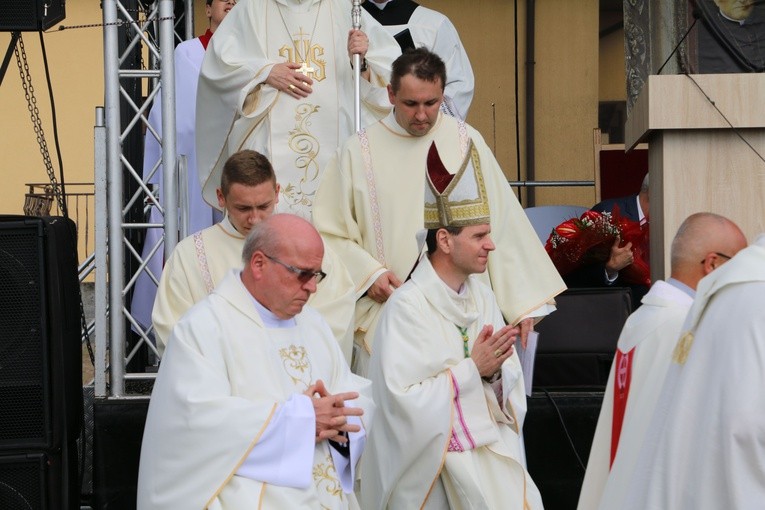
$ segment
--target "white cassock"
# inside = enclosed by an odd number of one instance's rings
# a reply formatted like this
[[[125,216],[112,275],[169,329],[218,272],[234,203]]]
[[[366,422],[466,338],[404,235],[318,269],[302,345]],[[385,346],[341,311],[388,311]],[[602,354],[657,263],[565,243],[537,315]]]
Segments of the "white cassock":
[[[214,211],[203,199],[197,173],[195,143],[196,99],[198,78],[205,50],[201,37],[181,42],[174,50],[176,120],[176,153],[187,157],[187,189],[178,191],[188,194],[188,232],[195,232],[206,228],[214,224]],[[147,327],[151,322],[152,309],[157,291],[157,286],[146,273],[142,272],[136,281],[134,295],[131,305],[131,313],[143,327]],[[144,148],[143,175],[146,182],[160,187],[160,203],[164,205],[163,180],[163,169],[161,164],[162,148],[156,136],[147,128]],[[162,229],[152,228],[147,230],[142,256],[143,260],[149,259],[148,268],[158,280],[163,269],[163,248],[162,243],[150,258],[151,251],[163,237]],[[162,136],[161,97],[158,92],[152,105],[148,119],[150,125],[156,132],[158,137]],[[149,212],[148,223],[163,223],[163,217],[158,208],[152,205]],[[202,37],[208,40],[213,34],[209,31]],[[156,171],[151,175],[157,165]]]
[[[492,384],[483,381],[474,362],[465,357],[463,339],[458,327],[465,328],[470,350],[483,325],[492,324],[496,330],[504,326],[504,321],[490,289],[471,276],[459,295],[445,285],[433,269],[427,257],[423,257],[409,281],[393,294],[382,314],[376,337],[376,348],[369,365],[374,398],[381,412],[376,413],[362,463],[362,505],[365,509],[444,508],[464,508],[533,510],[542,508],[541,495],[527,472],[521,436],[526,410],[523,375],[516,353],[503,363],[499,380]]]
[[[618,508],[611,504],[630,478],[662,386],[675,344],[680,335],[682,324],[693,301],[690,293],[675,285],[671,279],[667,282],[658,279],[642,299],[642,305],[627,319],[618,341],[615,359],[612,365],[592,445],[578,504],[579,510],[595,510],[603,502],[602,508]]]
[[[163,271],[152,315],[159,354],[163,354],[173,327],[186,311],[209,294],[223,279],[231,268],[242,269],[242,252],[245,239],[233,226],[226,217],[221,222],[182,240],[175,248]],[[337,339],[346,358],[350,362],[352,349],[353,313],[355,302],[352,282],[344,265],[330,249],[325,249],[322,268],[328,276],[317,286],[317,291],[309,300],[309,304],[321,313],[330,326]]]
[[[425,173],[427,156],[431,143],[435,141],[440,156],[449,172],[458,172],[471,138],[478,152],[490,208],[492,237],[497,249],[489,254],[488,270],[477,277],[491,286],[506,320],[513,325],[529,315],[542,316],[554,310],[553,299],[566,287],[541,244],[491,151],[477,131],[463,122],[441,113],[428,135],[413,137],[397,124],[392,112],[388,117],[349,139],[336,157],[330,161],[318,193],[314,213],[314,223],[327,243],[345,263],[353,279],[358,300],[356,307],[356,343],[363,347],[357,353],[363,358],[364,352],[371,353],[375,326],[382,306],[364,294],[383,272],[390,270],[403,282],[420,256],[415,234],[423,227]],[[364,375],[364,360],[353,369]]]
[[[373,418],[370,382],[352,374],[330,330],[319,314],[308,306],[292,320],[281,321],[256,302],[241,282],[239,270],[231,270],[212,294],[199,303],[176,325],[152,393],[144,434],[138,480],[138,510],[212,509],[219,510],[259,508],[266,509],[337,509],[358,508],[353,491],[355,467],[366,440],[364,422]],[[363,426],[360,432],[350,434],[350,456],[344,457],[326,441],[315,443],[315,417],[310,398],[302,393],[320,378],[330,393],[358,391],[361,397],[347,404],[364,409],[364,416],[355,421]]]
[[[354,102],[353,73],[347,51],[348,34],[351,27],[351,3],[345,0],[242,0],[232,9],[216,31],[202,66],[197,101],[199,116],[197,139],[199,158],[199,175],[205,198],[210,204],[216,204],[215,189],[219,182],[221,169],[228,156],[242,149],[253,149],[267,156],[273,165],[282,191],[276,211],[297,214],[309,220],[316,190],[326,163],[338,146],[354,129]],[[369,50],[366,56],[371,72],[370,82],[361,80],[362,116],[364,126],[385,115],[390,109],[386,86],[389,80],[390,66],[400,51],[392,37],[363,10],[362,28],[369,38]],[[305,63],[312,68],[313,92],[306,98],[296,99],[264,83],[274,65],[281,62]]]
[[[765,498],[765,393],[765,315],[762,308],[765,295],[765,236],[761,235],[755,243],[741,251],[728,262],[701,280],[697,288],[696,298],[684,325],[651,422],[650,439],[647,435],[621,508],[629,510],[718,510],[725,509],[748,510],[762,509]]]
[[[424,47],[438,55],[445,62],[447,79],[444,92],[445,100],[442,104],[442,110],[451,115],[463,119],[467,117],[474,92],[474,76],[468,56],[462,44],[457,30],[449,19],[441,13],[420,5],[416,6],[408,19],[392,24],[386,22],[385,10],[401,8],[398,4],[416,4],[407,0],[391,0],[380,10],[375,2],[370,1],[363,3],[369,13],[383,24],[390,34],[395,36],[408,29],[415,47]]]

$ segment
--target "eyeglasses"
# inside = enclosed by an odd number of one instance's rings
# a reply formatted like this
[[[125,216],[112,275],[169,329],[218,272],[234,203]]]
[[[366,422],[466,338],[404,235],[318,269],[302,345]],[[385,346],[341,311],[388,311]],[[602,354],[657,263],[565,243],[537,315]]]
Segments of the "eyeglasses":
[[[316,284],[320,283],[326,276],[326,273],[321,270],[317,271],[312,271],[298,268],[287,264],[281,261],[276,258],[264,253],[265,256],[270,260],[282,266],[297,276],[298,281],[304,284],[309,282],[311,279],[316,278]]]
[[[732,257],[722,253],[718,252],[713,252],[714,254],[727,260],[730,260]],[[705,259],[701,261],[702,265],[705,261]]]

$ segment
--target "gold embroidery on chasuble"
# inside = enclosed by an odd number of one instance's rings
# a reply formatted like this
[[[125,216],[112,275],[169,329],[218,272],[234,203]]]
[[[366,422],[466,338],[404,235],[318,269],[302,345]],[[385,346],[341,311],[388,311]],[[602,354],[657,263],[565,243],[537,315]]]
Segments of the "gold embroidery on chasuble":
[[[314,483],[320,495],[327,494],[334,498],[338,497],[342,498],[343,492],[331,455],[327,455],[324,462],[320,462],[315,464],[312,472]]]
[[[292,45],[286,44],[280,48],[278,54],[289,62],[303,65],[299,71],[316,81],[323,81],[326,77],[326,61],[324,58],[325,50],[321,45],[313,43],[301,26],[297,34],[291,34],[292,40]]]
[[[295,385],[302,384],[306,390],[310,385],[312,380],[312,367],[307,353],[305,347],[301,346],[290,345],[290,347],[279,349],[279,354],[282,360],[282,364],[285,371]]]
[[[689,331],[684,334],[677,343],[673,352],[672,361],[683,366],[686,362],[694,340],[694,335]]]
[[[315,190],[309,192],[304,189],[304,185],[313,184],[317,181],[321,169],[317,159],[320,149],[320,142],[310,131],[311,123],[311,116],[319,111],[320,106],[307,103],[301,103],[296,107],[295,118],[296,123],[294,129],[289,131],[288,146],[297,156],[295,160],[295,168],[302,174],[297,182],[284,182],[281,192],[290,205],[301,205],[312,209]]]
[[[311,117],[320,110],[320,106],[309,102],[299,103],[295,110],[295,127],[288,132],[287,144],[291,151],[295,154],[294,167],[298,172],[299,178],[296,182],[284,182],[281,189],[281,193],[288,204],[292,206],[302,206],[308,210],[312,209],[316,186],[321,168],[317,158],[320,151],[320,144],[318,138],[309,130],[312,125]],[[318,82],[325,80],[327,76],[326,69],[325,50],[323,46],[312,42],[313,34],[306,33],[302,25],[297,33],[291,34],[292,44],[285,44],[279,50],[278,54],[289,62],[301,65],[300,72]]]

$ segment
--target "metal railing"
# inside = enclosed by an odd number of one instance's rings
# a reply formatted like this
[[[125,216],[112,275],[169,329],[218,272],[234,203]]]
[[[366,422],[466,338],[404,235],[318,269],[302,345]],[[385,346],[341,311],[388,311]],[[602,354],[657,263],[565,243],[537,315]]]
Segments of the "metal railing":
[[[75,223],[77,230],[77,241],[79,266],[78,271],[80,283],[86,280],[93,271],[95,255],[93,249],[94,236],[93,227],[95,203],[94,183],[66,183],[66,194],[64,198],[69,216]],[[56,194],[60,193],[60,183],[25,183],[27,190],[23,207],[24,214],[30,216],[58,216],[62,214],[55,198]]]

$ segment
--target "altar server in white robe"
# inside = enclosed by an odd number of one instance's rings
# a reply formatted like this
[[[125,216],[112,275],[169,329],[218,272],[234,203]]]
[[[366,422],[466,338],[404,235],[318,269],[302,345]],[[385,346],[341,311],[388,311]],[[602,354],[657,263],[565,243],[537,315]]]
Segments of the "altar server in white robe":
[[[359,508],[353,492],[355,467],[366,442],[365,422],[373,413],[369,381],[352,374],[325,320],[305,303],[324,274],[322,270],[323,245],[320,236],[308,222],[294,215],[277,214],[259,223],[249,233],[242,256],[246,262],[243,270],[231,270],[214,292],[192,308],[175,327],[152,393],[143,440],[138,481],[138,509],[319,509]]]
[[[403,51],[410,48],[424,47],[440,56],[445,63],[448,79],[445,85],[444,96],[441,108],[444,113],[463,119],[467,117],[474,92],[474,77],[471,65],[456,28],[444,14],[421,5],[411,0],[367,0],[361,5],[393,35]]]
[[[195,129],[197,84],[203,57],[212,36],[224,18],[235,4],[235,0],[206,0],[206,14],[209,20],[209,27],[203,35],[176,45],[174,53],[176,121],[176,151],[178,155],[185,155],[187,159],[187,187],[182,192],[188,196],[188,232],[196,232],[215,224],[215,209],[204,201],[197,174]],[[162,135],[161,98],[158,91],[148,116],[149,127],[146,132],[144,146],[143,175],[148,183],[160,186],[160,203],[164,203],[161,186],[163,182],[162,151],[160,140]],[[144,329],[151,325],[151,315],[158,286],[145,271],[138,276],[130,312]],[[151,228],[146,231],[142,258],[149,261],[148,268],[156,278],[160,278],[163,268],[163,247],[160,243],[163,237],[161,229]],[[151,205],[149,212],[149,223],[163,223],[163,215],[156,205]]]
[[[374,330],[382,305],[407,276],[421,253],[414,236],[421,227],[426,160],[430,146],[435,142],[442,160],[450,170],[455,170],[466,157],[471,140],[481,162],[491,216],[491,225],[497,250],[489,255],[488,270],[477,277],[491,285],[506,321],[511,324],[522,324],[522,341],[534,320],[554,311],[554,297],[566,288],[535,233],[490,149],[477,131],[463,122],[439,112],[446,79],[445,65],[437,55],[422,47],[405,53],[394,62],[389,89],[389,98],[395,109],[388,117],[348,139],[336,157],[329,163],[318,192],[314,212],[314,222],[328,244],[344,260],[354,282],[357,300],[354,370],[363,375],[373,346]]]
[[[223,163],[230,154],[242,149],[253,149],[267,156],[274,165],[281,188],[278,212],[291,212],[309,219],[316,189],[327,161],[342,141],[354,131],[354,84],[351,55],[360,54],[362,63],[361,98],[362,124],[367,124],[385,115],[390,109],[385,91],[391,63],[400,52],[395,40],[362,9],[361,30],[352,30],[351,3],[347,0],[242,0],[235,7],[212,41],[202,66],[197,102],[198,111],[197,142],[200,178],[206,200],[215,204],[215,190]]]
[[[380,409],[376,415],[363,462],[361,488],[364,509],[443,508],[459,509],[466,508],[534,510],[542,508],[541,495],[527,471],[521,436],[526,410],[523,373],[513,345],[520,328],[506,325],[491,289],[474,276],[485,271],[494,246],[486,188],[481,172],[483,161],[471,143],[464,164],[448,172],[441,163],[434,143],[428,161],[428,176],[424,202],[427,254],[421,258],[410,279],[393,294],[383,311],[377,331],[370,369],[374,398]]]
[[[765,315],[762,310],[765,293],[765,235],[761,235],[752,245],[742,250],[727,263],[700,281],[696,297],[683,327],[651,423],[651,437],[644,442],[621,508],[629,510],[718,510],[722,509],[753,510],[762,508],[765,497],[765,397]]]
[[[166,264],[160,282],[152,316],[159,355],[163,354],[172,328],[186,311],[209,294],[223,279],[230,269],[242,267],[241,255],[245,237],[253,226],[272,214],[277,203],[279,187],[272,166],[265,156],[251,150],[243,150],[229,157],[224,166],[217,192],[219,205],[226,214],[221,222],[189,236],[178,244]],[[341,261],[326,250],[323,265],[328,275],[308,301],[320,312],[330,325],[348,361],[351,359],[354,300],[353,285],[349,275]]]
[[[580,495],[578,509],[584,510],[620,508],[624,489],[632,476],[635,463],[644,439],[648,433],[648,426],[685,318],[691,306],[699,280],[723,264],[748,244],[741,229],[727,218],[711,213],[697,213],[688,217],[680,226],[671,244],[671,276],[667,281],[657,280],[642,300],[643,305],[629,317],[621,333],[608,381]]]

